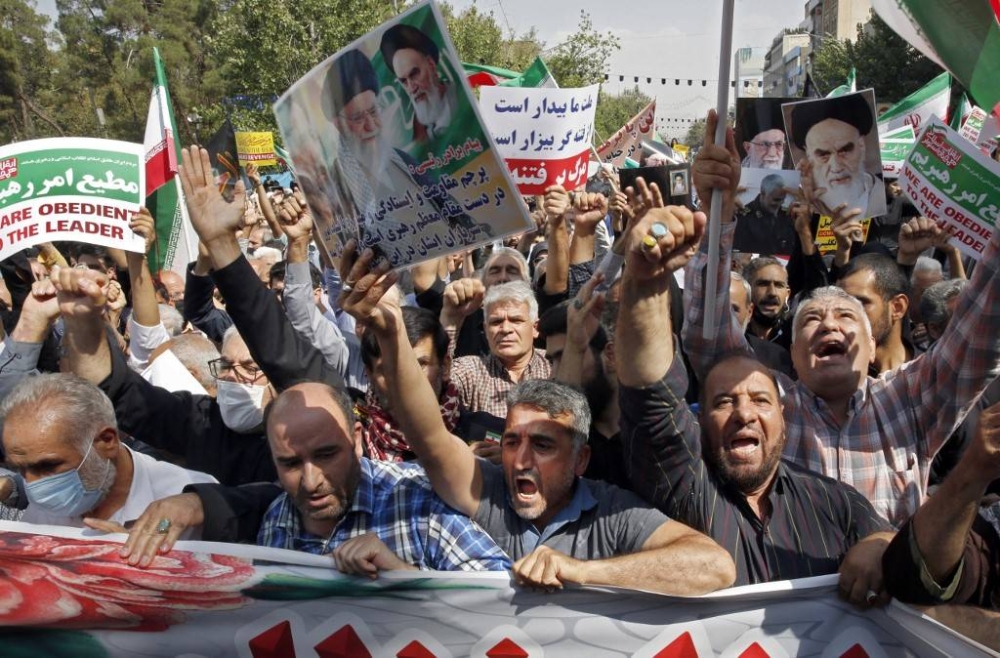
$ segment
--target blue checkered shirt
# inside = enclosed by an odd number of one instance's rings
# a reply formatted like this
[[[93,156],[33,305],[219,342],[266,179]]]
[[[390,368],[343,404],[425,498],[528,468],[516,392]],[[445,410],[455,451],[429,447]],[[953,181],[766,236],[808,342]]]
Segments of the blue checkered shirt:
[[[266,512],[257,541],[258,545],[302,551],[317,554],[326,554],[353,537],[374,532],[396,556],[410,564],[424,570],[500,571],[512,568],[509,558],[485,532],[469,518],[449,507],[435,495],[423,469],[416,464],[380,462],[361,458],[361,476],[352,504],[328,539],[314,535],[304,529],[301,517],[290,496],[286,492],[273,502]]]

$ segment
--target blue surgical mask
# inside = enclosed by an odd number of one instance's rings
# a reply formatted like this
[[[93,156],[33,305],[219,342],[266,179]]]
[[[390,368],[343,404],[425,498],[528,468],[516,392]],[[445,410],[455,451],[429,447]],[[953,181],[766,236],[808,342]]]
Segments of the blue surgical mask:
[[[46,477],[26,484],[26,492],[30,505],[40,508],[51,514],[68,517],[77,517],[97,506],[105,494],[101,489],[89,490],[85,488],[79,475],[79,470],[86,461],[93,448],[92,442],[79,466],[73,470]],[[107,477],[110,461],[108,459],[103,479]]]

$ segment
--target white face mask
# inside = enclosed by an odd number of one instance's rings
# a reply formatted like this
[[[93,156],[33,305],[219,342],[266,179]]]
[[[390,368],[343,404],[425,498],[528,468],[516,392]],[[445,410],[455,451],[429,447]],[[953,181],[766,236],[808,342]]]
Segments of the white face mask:
[[[233,382],[218,379],[216,399],[219,405],[224,424],[230,429],[236,432],[245,433],[259,427],[264,422],[263,397],[267,387]]]

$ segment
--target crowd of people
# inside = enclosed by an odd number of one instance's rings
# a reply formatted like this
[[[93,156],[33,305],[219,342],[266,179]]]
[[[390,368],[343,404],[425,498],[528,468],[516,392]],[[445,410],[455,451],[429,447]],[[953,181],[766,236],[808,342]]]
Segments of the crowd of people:
[[[784,191],[764,179],[759,200],[743,208],[737,201],[742,163],[730,129],[725,145],[704,144],[691,166],[698,208],[665,205],[663,191],[641,180],[621,191],[614,172],[604,168],[582,189],[553,188],[526,201],[536,229],[471,251],[397,270],[351,241],[336,262],[312,246],[315,226],[302,190],[267,190],[254,169],[247,200],[227,201],[214,183],[206,150],[185,148],[179,174],[200,252],[185,274],[150,271],[146,256],[78,244],[45,244],[2,263],[5,337],[0,355],[0,413],[5,471],[0,484],[3,518],[128,533],[121,559],[146,568],[184,539],[238,542],[331,555],[331,568],[368,578],[394,569],[509,570],[518,586],[555,590],[569,583],[616,586],[693,596],[732,586],[839,573],[839,593],[858,607],[882,606],[895,595],[989,646],[1000,648],[1000,463],[1000,234],[995,233],[983,258],[970,268],[939,225],[915,214],[898,192],[867,243],[855,231],[856,208],[825,206],[805,184],[779,230],[754,230],[774,215]],[[722,218],[720,259],[710,263],[703,234],[716,190]],[[814,240],[820,209],[833,214],[837,252],[824,258]],[[130,223],[153,246],[152,218],[143,210]],[[620,274],[600,267],[608,250],[626,256]],[[716,335],[702,335],[707,303],[720,320]],[[776,151],[765,137],[755,158],[765,163]],[[717,277],[717,299],[704,299],[707,277]]]

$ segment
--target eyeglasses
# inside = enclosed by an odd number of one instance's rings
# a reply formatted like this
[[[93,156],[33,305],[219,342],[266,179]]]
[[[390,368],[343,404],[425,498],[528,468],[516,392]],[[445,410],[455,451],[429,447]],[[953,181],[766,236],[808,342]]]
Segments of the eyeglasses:
[[[770,141],[752,142],[750,143],[760,148],[764,148],[766,150],[775,149],[779,151],[783,149],[785,144],[784,140],[777,141]]]
[[[235,364],[224,358],[219,358],[208,362],[211,375],[216,379],[223,379],[231,376],[241,383],[250,384],[255,383],[263,374],[262,370],[258,367],[254,366],[247,366],[240,364]]]
[[[363,124],[366,118],[375,121],[379,120],[380,116],[379,110],[377,106],[371,108],[351,115],[344,114],[342,111],[341,113],[351,126],[359,126]]]

